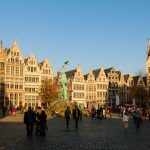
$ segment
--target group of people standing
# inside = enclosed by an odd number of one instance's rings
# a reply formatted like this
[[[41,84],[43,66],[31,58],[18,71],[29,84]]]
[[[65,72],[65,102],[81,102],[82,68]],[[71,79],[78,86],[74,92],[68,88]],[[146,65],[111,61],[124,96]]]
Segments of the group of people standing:
[[[111,107],[98,107],[98,109],[97,109],[94,107],[92,107],[91,111],[91,115],[92,119],[97,119],[95,118],[100,119],[107,118],[107,117],[111,118],[112,116],[111,117],[112,109]]]
[[[68,105],[64,113],[64,116],[66,120],[66,124],[67,130],[69,128],[69,124],[71,116],[73,116],[73,118],[75,122],[75,129],[79,128],[78,127],[78,122],[80,118],[81,121],[82,117],[82,113],[76,104],[75,107],[71,113],[71,111],[69,106]]]
[[[32,109],[29,105],[28,110],[27,109],[25,113],[24,111],[24,122],[26,125],[27,136],[32,137],[33,135],[33,130],[35,124],[36,127],[36,135],[44,136],[46,135],[47,123],[46,125],[47,116],[44,109],[43,111],[41,108],[42,107],[38,107],[36,110]]]
[[[143,119],[145,116],[143,112],[144,112],[144,109],[136,107],[132,108],[133,109],[129,108],[123,108],[122,112],[123,120],[124,128],[127,129],[128,127],[129,118],[132,117],[133,117],[133,123],[135,124],[137,131],[139,130],[140,126],[141,122],[142,124]],[[149,120],[150,122],[150,111],[148,114]]]
[[[6,117],[4,116],[10,115],[15,116],[17,109],[17,107],[11,106],[10,107],[4,106],[2,104],[1,109],[2,113],[2,117]]]

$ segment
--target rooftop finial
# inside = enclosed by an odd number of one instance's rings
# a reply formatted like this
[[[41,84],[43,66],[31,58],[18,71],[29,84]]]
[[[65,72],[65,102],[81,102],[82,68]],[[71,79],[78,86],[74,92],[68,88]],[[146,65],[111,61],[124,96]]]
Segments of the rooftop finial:
[[[14,43],[14,47],[17,47],[17,40],[15,39]]]
[[[0,40],[0,49],[2,49],[2,40]]]
[[[150,55],[150,38],[148,38],[148,42],[147,49],[147,57],[149,57]]]
[[[150,38],[148,38],[148,45],[150,45]]]

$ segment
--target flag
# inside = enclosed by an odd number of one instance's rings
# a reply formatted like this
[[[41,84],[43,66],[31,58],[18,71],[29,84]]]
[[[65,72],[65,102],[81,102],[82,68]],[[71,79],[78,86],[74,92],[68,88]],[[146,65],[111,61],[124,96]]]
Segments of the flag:
[[[70,62],[67,61],[65,61],[65,65],[66,65]]]

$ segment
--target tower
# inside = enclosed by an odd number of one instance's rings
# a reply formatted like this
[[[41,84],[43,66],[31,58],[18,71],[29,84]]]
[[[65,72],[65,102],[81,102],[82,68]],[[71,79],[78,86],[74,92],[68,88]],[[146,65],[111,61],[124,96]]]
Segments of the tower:
[[[150,39],[148,39],[147,52],[146,65],[147,81],[147,85],[150,86]]]
[[[2,50],[2,40],[0,40],[0,50]]]

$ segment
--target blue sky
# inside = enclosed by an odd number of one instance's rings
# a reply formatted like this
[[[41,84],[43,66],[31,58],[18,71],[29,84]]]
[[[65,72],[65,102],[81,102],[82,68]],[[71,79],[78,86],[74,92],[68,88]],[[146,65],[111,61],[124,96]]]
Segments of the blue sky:
[[[56,73],[62,65],[65,60],[70,60],[68,70],[74,69],[79,63],[85,75],[89,70],[91,68],[96,69],[102,66],[106,68],[114,66],[117,70],[121,70],[125,74],[129,73],[134,74],[140,69],[145,71],[145,64],[147,43],[150,36],[150,0],[81,0],[16,0],[4,0],[0,2],[0,39],[2,39],[4,47],[9,47],[11,41],[17,39],[18,44],[20,47],[24,57],[28,56],[32,53],[34,53],[38,61],[42,61],[46,57],[48,57],[53,68]]]

